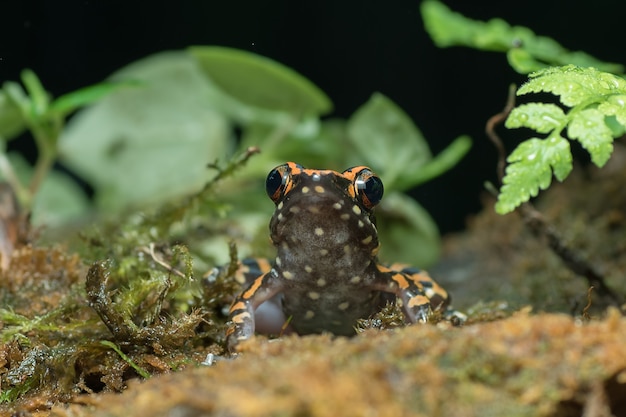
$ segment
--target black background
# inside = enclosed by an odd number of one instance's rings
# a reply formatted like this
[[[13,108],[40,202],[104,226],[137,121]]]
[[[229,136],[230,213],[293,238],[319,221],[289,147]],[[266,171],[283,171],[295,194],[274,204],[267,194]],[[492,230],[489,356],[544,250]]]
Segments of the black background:
[[[56,96],[99,81],[126,64],[155,52],[198,44],[232,46],[265,55],[291,67],[310,79],[329,95],[335,104],[334,116],[347,117],[376,90],[388,95],[410,114],[437,153],[458,135],[469,134],[474,138],[474,146],[469,156],[455,169],[416,190],[414,195],[434,217],[444,233],[461,228],[468,214],[479,209],[483,182],[495,178],[495,153],[483,134],[485,121],[503,107],[509,83],[522,83],[525,78],[512,72],[503,54],[480,52],[462,48],[437,49],[423,29],[418,1],[400,0],[386,2],[366,0],[264,1],[41,1],[1,1],[0,6],[0,81],[18,80],[21,69],[31,67],[40,77],[45,87]],[[583,50],[608,61],[624,62],[624,5],[617,1],[599,0],[592,2],[530,1],[520,2],[447,0],[445,4],[473,19],[503,18],[512,24],[527,26],[539,34],[552,37],[569,49]]]

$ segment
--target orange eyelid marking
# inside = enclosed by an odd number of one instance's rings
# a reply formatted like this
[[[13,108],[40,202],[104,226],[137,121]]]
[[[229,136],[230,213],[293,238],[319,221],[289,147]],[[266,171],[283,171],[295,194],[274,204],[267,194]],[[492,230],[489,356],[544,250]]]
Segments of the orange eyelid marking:
[[[356,181],[358,176],[364,171],[369,171],[371,176],[375,175],[369,167],[365,166],[356,166],[346,170],[341,174],[344,178],[348,179],[351,183],[347,191],[351,198],[356,198],[358,194],[357,186]]]
[[[247,300],[251,298],[262,284],[264,275],[256,279],[255,280],[252,284],[249,289],[242,294],[242,299]]]

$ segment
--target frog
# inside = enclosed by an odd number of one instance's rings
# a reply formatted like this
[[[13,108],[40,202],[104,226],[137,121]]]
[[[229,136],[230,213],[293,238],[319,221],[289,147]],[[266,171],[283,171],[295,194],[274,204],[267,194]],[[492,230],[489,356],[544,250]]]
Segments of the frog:
[[[374,209],[382,200],[384,189],[382,179],[366,166],[354,166],[341,172],[325,169],[308,169],[294,162],[287,162],[272,169],[266,178],[266,192],[275,205],[275,210],[269,224],[270,239],[276,250],[274,261],[251,259],[242,260],[239,271],[240,280],[248,282],[229,308],[230,326],[226,335],[227,349],[234,353],[242,341],[250,339],[261,326],[262,332],[276,334],[287,329],[300,335],[327,333],[339,336],[355,335],[357,320],[369,318],[390,302],[400,302],[406,323],[426,323],[435,314],[457,325],[462,324],[466,316],[450,308],[451,298],[448,292],[423,270],[403,264],[384,265],[377,260],[380,246],[374,213]]]

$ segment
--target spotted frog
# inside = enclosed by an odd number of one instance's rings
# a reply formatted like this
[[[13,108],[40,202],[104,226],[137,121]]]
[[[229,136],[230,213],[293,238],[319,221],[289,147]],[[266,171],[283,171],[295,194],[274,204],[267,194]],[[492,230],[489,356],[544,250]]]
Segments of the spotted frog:
[[[377,312],[386,302],[400,299],[407,323],[426,322],[433,312],[440,312],[443,317],[462,322],[463,316],[449,308],[450,298],[448,293],[423,271],[403,265],[384,266],[377,261],[379,242],[372,209],[381,201],[384,189],[381,179],[368,167],[358,166],[339,172],[328,170],[306,169],[292,161],[271,169],[266,181],[266,192],[277,206],[269,224],[271,239],[278,253],[272,265],[268,261],[246,260],[241,267],[249,283],[230,308],[231,327],[227,336],[228,347],[232,352],[238,343],[251,337],[259,326],[264,327],[264,332],[277,333],[288,318],[290,328],[298,334],[329,332],[336,335],[353,335],[357,319],[366,318]],[[272,308],[272,299],[279,308]]]

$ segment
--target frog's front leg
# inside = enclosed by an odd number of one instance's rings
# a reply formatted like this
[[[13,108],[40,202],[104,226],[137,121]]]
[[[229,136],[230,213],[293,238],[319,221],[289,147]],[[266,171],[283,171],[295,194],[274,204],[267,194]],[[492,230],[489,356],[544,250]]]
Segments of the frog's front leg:
[[[398,298],[402,300],[402,309],[407,321],[411,323],[420,322],[427,322],[430,315],[435,311],[441,311],[444,315],[450,302],[450,298],[447,292],[440,286],[425,272],[413,267],[408,267],[404,265],[393,265],[390,267],[378,266],[381,278],[375,284],[373,289],[393,294]]]
[[[233,325],[227,330],[227,346],[229,351],[233,352],[236,345],[243,340],[249,339],[255,333],[255,311],[259,305],[268,300],[283,290],[283,286],[279,279],[276,270],[272,268],[270,271],[258,277],[234,300],[229,311],[229,318]]]

